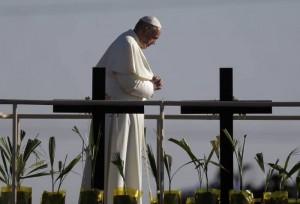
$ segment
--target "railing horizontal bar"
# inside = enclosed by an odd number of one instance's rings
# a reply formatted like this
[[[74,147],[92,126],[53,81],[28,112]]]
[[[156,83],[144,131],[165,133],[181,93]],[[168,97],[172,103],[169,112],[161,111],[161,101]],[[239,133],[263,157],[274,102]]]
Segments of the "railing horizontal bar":
[[[165,106],[179,106],[183,105],[188,106],[195,106],[210,107],[214,106],[219,107],[243,107],[247,106],[260,107],[270,106],[275,107],[295,107],[300,106],[300,102],[279,102],[265,101],[267,100],[261,101],[229,101],[207,100],[197,100],[165,101],[158,100],[140,101],[127,101],[105,100],[66,100],[62,99],[50,100],[32,100],[10,99],[0,99],[0,104],[7,104],[30,105],[104,105],[102,106],[108,105],[119,106],[142,105],[151,106],[155,105],[159,105],[163,104]]]
[[[92,115],[86,114],[18,114],[18,118],[21,119],[91,119]],[[245,115],[241,115],[239,116],[237,115],[232,118],[235,120],[300,120],[300,116],[298,115],[253,115],[249,116]],[[180,114],[182,115],[177,115],[173,114],[175,115],[165,115],[165,119],[172,120],[219,120],[219,116],[217,115],[188,115]],[[10,114],[2,114],[4,113],[0,114],[0,119],[12,119],[14,115]],[[149,114],[151,115],[145,115],[145,119],[159,119],[159,115]]]
[[[91,119],[92,117],[91,115],[85,114],[18,114],[18,118],[21,119]],[[12,114],[3,114],[2,117],[0,113],[0,119],[12,119]]]

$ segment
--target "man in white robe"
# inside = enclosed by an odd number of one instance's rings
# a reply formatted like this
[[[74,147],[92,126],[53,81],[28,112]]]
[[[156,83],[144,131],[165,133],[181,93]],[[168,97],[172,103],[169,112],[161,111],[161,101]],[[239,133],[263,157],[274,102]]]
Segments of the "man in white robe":
[[[156,17],[146,16],[140,19],[133,30],[131,29],[120,35],[108,48],[98,63],[97,67],[106,67],[106,98],[110,100],[143,100],[150,99],[153,95],[154,91],[162,88],[162,82],[159,76],[154,75],[142,51],[156,42],[160,35],[161,29],[161,25],[159,21]],[[124,162],[125,178],[125,182],[128,188],[142,190],[142,143],[144,131],[144,114],[107,114],[106,118],[105,153],[105,163],[104,198],[106,204],[113,204],[113,190],[119,187],[123,187],[123,181],[116,167],[112,162],[116,153],[120,153],[121,158]]]

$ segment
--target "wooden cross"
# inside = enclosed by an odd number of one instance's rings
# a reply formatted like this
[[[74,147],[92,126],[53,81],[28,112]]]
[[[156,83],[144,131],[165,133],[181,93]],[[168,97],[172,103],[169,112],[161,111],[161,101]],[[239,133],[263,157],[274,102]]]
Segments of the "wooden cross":
[[[95,106],[87,105],[69,105],[53,105],[53,112],[78,113],[92,113],[93,133],[94,133],[93,137],[95,141],[99,141],[99,148],[96,160],[96,165],[94,174],[96,179],[92,182],[93,188],[97,188],[103,190],[104,188],[104,163],[105,153],[104,149],[105,139],[104,135],[105,131],[105,113],[144,113],[144,105],[139,105],[131,106],[133,105],[117,106],[112,105],[108,106],[94,105]],[[92,87],[92,100],[105,100],[105,68],[101,68],[95,67],[93,68]],[[100,137],[100,139],[96,138]]]
[[[181,106],[181,113],[186,114],[207,113],[220,114],[220,164],[227,170],[221,170],[221,204],[229,204],[229,190],[233,188],[233,152],[232,147],[223,130],[227,129],[229,133],[233,136],[233,114],[259,113],[272,113],[272,106],[252,106],[238,106],[234,107],[224,106],[210,106],[206,107],[200,106]],[[233,85],[232,68],[220,68],[220,101],[233,101]],[[252,102],[250,101],[243,101],[246,102]]]

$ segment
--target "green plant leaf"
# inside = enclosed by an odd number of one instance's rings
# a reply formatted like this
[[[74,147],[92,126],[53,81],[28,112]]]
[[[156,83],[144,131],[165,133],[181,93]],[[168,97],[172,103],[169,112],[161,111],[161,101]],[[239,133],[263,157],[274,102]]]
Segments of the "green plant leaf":
[[[82,156],[82,161],[84,161],[84,154],[88,155],[87,156],[91,155],[91,145],[86,145],[85,142],[84,138],[80,132],[77,126],[73,126],[72,131],[78,135],[81,140],[82,144],[81,154]]]
[[[300,167],[300,162],[299,162],[295,164],[288,173],[287,176],[289,178],[295,173],[298,171],[299,171]]]
[[[8,176],[9,174],[7,162],[9,163],[8,159],[10,159],[5,156],[5,153],[1,148],[0,153],[1,151],[2,164],[3,162],[4,170],[5,170],[4,174]]]
[[[9,138],[8,136],[6,141],[5,138],[1,137],[0,140],[0,148],[3,152],[3,154],[4,154],[6,158],[11,158],[11,154],[12,148],[11,150],[7,142]]]
[[[30,167],[32,169],[29,173],[28,171],[28,175],[39,170],[44,169],[48,167],[48,165],[49,164],[45,163],[45,161],[41,161],[37,162]]]
[[[120,174],[123,179],[124,183],[125,183],[124,167],[124,162],[121,158],[120,153],[116,153],[114,156],[114,160],[112,162],[117,168]]]
[[[241,152],[241,163],[243,163],[244,155],[245,148],[245,144],[247,136],[246,133],[243,138],[243,142]]]
[[[7,185],[9,185],[5,179],[1,176],[0,177],[0,181],[1,181]]]
[[[25,137],[26,136],[26,132],[23,130],[21,130],[20,133],[20,138],[22,142]]]
[[[168,177],[171,182],[171,175],[172,161],[172,156],[168,154],[165,153],[164,156],[164,162]]]
[[[268,190],[269,184],[274,173],[275,169],[274,168],[270,168],[268,172],[266,177],[265,188],[265,192]],[[279,163],[279,159],[277,159],[274,164],[277,165]]]
[[[147,146],[147,155],[149,160],[150,166],[153,176],[154,176],[157,187],[158,187],[158,180],[157,167],[155,159],[151,146],[148,143]]]
[[[269,166],[274,169],[278,171],[280,175],[281,174],[287,174],[288,173],[284,168],[277,164],[269,163],[268,164]]]
[[[81,155],[80,154],[76,156],[67,166],[63,168],[56,180],[56,181],[62,178],[68,174],[80,160],[81,159]]]
[[[287,170],[288,164],[290,160],[290,158],[298,152],[298,148],[293,149],[290,153],[289,153],[287,157],[283,168],[286,170]]]
[[[0,165],[0,180],[6,184],[7,185],[9,185],[9,181],[8,176],[4,170],[3,169],[2,165]]]
[[[223,129],[223,131],[226,137],[230,143],[233,151],[236,149],[237,141],[238,140],[234,140],[231,135],[228,131],[227,129]]]
[[[255,159],[261,170],[265,173],[264,162],[263,153],[261,152],[259,153],[257,153],[255,157]]]
[[[20,177],[21,179],[34,178],[38,177],[47,176],[51,174],[48,172],[40,172],[38,173],[29,175]]]
[[[219,161],[220,157],[220,136],[216,136],[216,139],[211,141],[210,142],[213,149]]]
[[[55,148],[56,150],[55,136],[54,138],[53,136],[49,138],[49,154],[51,169],[53,169],[53,167],[55,156],[55,150],[56,152]]]
[[[12,155],[13,149],[12,144],[10,139],[11,138],[7,136],[8,150],[9,155]],[[18,148],[17,150],[18,153]],[[18,147],[18,145],[16,146]]]
[[[23,158],[24,162],[28,162],[27,161],[29,157],[41,143],[41,141],[37,139],[28,139],[24,152],[24,154]]]
[[[210,161],[208,162],[214,165],[219,168],[223,169],[224,171],[228,172],[228,170],[222,165],[221,164],[214,161]]]
[[[217,147],[212,146],[212,148],[210,152],[208,157],[206,159],[204,155],[204,158],[205,162],[204,167],[206,170],[208,168],[208,164],[209,164],[211,160],[213,155],[216,151],[215,148]],[[217,153],[216,154],[217,156]]]
[[[191,161],[193,161],[196,167],[198,165],[197,163],[198,159],[193,153],[191,150],[190,146],[189,146],[185,140],[186,139],[181,139],[180,141],[173,138],[169,138],[168,140],[176,144],[184,150],[188,155],[190,157]]]

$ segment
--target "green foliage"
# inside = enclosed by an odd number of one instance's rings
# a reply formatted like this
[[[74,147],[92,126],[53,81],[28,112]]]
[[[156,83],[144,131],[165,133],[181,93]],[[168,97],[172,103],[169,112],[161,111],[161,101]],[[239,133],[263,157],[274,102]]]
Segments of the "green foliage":
[[[173,160],[171,155],[167,154],[164,154],[164,163],[166,170],[169,182],[169,191],[171,190],[172,178],[173,178],[172,173],[172,160]]]
[[[123,187],[125,192],[126,188],[125,176],[124,169],[124,162],[121,158],[120,153],[116,153],[114,156],[114,158],[112,162],[117,168],[123,180],[124,185]]]
[[[242,145],[241,142],[238,140],[233,138],[230,134],[225,128],[223,131],[224,132],[226,137],[230,143],[236,159],[238,165],[238,169],[240,185],[239,190],[243,190],[243,179],[244,161],[244,156],[245,144],[247,135],[244,135]]]
[[[290,152],[285,160],[284,165],[279,165],[277,161],[277,163],[268,163],[269,166],[277,171],[278,171],[280,179],[279,188],[279,190],[283,190],[286,187],[288,179],[291,179],[292,175],[299,171],[300,169],[300,162],[298,162],[292,166],[290,170],[288,170],[288,167],[291,157],[299,153],[299,151],[297,147]]]
[[[224,168],[218,163],[220,162],[216,162],[212,161],[212,156],[215,154],[219,160],[219,137],[217,137],[217,139],[211,141],[212,148],[207,158],[205,154],[204,157],[199,159],[192,151],[190,147],[186,141],[184,140],[186,139],[177,140],[173,138],[171,138],[168,140],[174,143],[180,147],[186,152],[189,157],[191,161],[188,163],[193,163],[197,171],[199,182],[199,186],[201,189],[202,183],[202,173],[204,173],[206,181],[206,188],[208,191],[208,170],[209,164],[215,165],[216,166],[220,168]]]
[[[46,172],[40,171],[48,167],[47,166],[46,162],[40,158],[40,152],[37,150],[41,143],[41,142],[37,137],[33,139],[28,139],[26,144],[27,145],[23,146],[26,133],[25,131],[21,130],[19,137],[18,135],[18,140],[16,148],[16,153],[15,157],[16,163],[16,184],[19,188],[21,185],[21,181],[27,178],[31,178],[44,176],[49,174]],[[0,180],[7,185],[12,185],[12,175],[13,149],[11,141],[9,137],[0,137],[0,153],[1,157],[0,170]]]
[[[74,132],[79,136],[82,142],[82,152],[81,150],[82,160],[85,156],[86,160],[91,160],[91,173],[90,171],[91,177],[91,182],[92,186],[94,186],[94,182],[96,163],[97,155],[98,155],[100,139],[101,139],[100,128],[99,130],[97,138],[97,141],[94,141],[93,130],[93,126],[92,124],[90,128],[89,143],[86,143],[85,140],[83,136],[77,127],[78,126],[74,126],[72,130]]]
[[[156,161],[151,147],[148,143],[147,145],[147,154],[149,161],[150,167],[153,175],[155,179],[157,189],[159,189],[158,186],[158,177],[157,168]]]
[[[67,160],[67,154],[64,160],[64,162],[60,161],[58,163],[58,171],[54,171],[55,149],[56,144],[55,140],[55,136],[54,138],[53,136],[49,138],[49,150],[50,168],[51,168],[50,171],[52,187],[52,192],[54,192],[54,190],[56,182],[58,182],[57,192],[59,192],[62,184],[66,177],[80,160],[81,159],[81,155],[80,154],[78,155],[67,164],[66,162]],[[57,177],[55,180],[55,175],[57,175]]]
[[[265,185],[264,192],[270,191],[269,190],[269,185],[271,181],[271,179],[274,174],[274,170],[275,170],[274,168],[270,168],[268,171],[268,172],[265,179]],[[264,163],[265,164],[264,160],[263,153],[257,153],[255,157],[255,159],[260,168],[265,175],[265,167]],[[275,163],[276,164],[280,161],[277,159]]]

